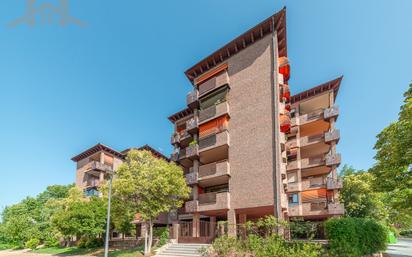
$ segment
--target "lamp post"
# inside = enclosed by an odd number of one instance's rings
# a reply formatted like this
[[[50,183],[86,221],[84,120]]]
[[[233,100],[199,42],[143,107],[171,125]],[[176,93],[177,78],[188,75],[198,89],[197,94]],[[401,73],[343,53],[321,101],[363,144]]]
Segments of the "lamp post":
[[[107,217],[106,231],[105,238],[105,244],[104,257],[108,257],[109,249],[109,240],[110,222],[110,217],[111,199],[112,182],[113,176],[113,172],[108,172],[109,176],[109,185],[108,198]]]

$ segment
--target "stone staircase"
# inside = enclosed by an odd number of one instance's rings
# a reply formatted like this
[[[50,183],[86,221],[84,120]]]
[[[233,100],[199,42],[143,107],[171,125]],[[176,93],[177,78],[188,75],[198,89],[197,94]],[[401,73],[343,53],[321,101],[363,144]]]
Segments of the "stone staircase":
[[[207,244],[192,244],[186,243],[188,244],[179,243],[181,244],[171,244],[166,247],[159,252],[156,256],[181,257],[202,257],[201,253],[198,251],[203,248],[207,248],[211,245]]]

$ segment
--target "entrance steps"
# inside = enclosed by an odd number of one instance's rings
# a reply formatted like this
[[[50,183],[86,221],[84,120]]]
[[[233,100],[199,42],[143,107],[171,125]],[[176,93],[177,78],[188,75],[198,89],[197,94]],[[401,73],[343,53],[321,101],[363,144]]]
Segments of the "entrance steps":
[[[208,244],[197,244],[183,243],[179,243],[177,244],[171,244],[165,248],[160,251],[156,256],[179,257],[202,257],[202,255],[199,251],[203,248],[208,248],[211,246]]]

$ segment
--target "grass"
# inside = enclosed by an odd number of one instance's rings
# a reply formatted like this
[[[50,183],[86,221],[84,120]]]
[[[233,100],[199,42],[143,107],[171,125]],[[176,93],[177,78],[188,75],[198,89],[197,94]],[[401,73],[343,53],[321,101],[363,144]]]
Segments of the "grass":
[[[14,248],[13,247],[13,246],[6,244],[0,244],[0,250],[5,250]]]
[[[66,248],[58,247],[50,247],[46,248],[42,248],[31,251],[34,253],[46,254],[65,255],[69,256],[72,255],[84,255],[91,254],[97,251],[99,249],[86,249],[75,247],[64,247]]]
[[[68,247],[64,248],[56,247],[51,247],[47,248],[43,248],[34,250],[32,252],[36,253],[45,254],[49,254],[66,256],[77,255],[89,255],[101,257],[104,255],[102,249],[86,249],[75,247]],[[143,250],[142,246],[137,248],[126,250],[114,250],[110,251],[109,256],[112,257],[144,257],[141,253]]]

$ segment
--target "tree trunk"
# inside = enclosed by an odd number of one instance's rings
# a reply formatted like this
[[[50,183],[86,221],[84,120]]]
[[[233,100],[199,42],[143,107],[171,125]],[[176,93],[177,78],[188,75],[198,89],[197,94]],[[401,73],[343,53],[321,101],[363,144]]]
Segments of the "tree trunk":
[[[151,253],[151,249],[153,242],[153,223],[151,219],[149,222],[149,230],[150,228],[149,238],[148,249],[149,247],[148,251],[149,255]]]
[[[147,224],[146,222],[145,235],[145,242],[144,255],[147,256],[148,256],[148,233],[147,228]]]

